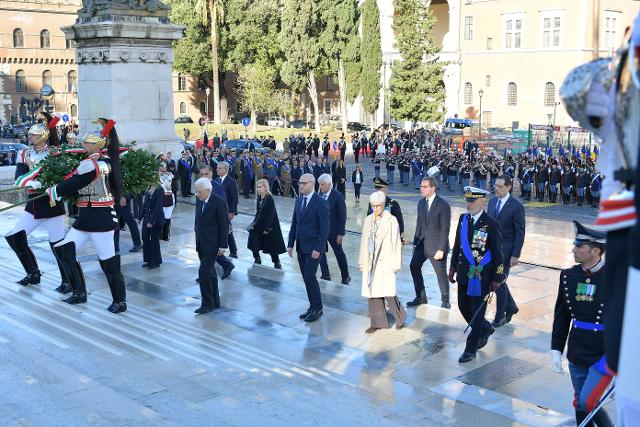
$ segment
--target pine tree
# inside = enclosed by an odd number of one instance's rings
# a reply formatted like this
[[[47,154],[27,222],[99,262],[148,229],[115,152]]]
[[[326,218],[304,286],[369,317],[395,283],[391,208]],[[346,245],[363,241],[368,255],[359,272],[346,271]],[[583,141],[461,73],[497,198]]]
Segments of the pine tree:
[[[438,61],[439,50],[433,39],[432,32],[436,19],[429,9],[430,0],[394,0],[394,12],[393,29],[396,41],[395,45],[402,59],[393,63],[390,84],[390,104],[391,114],[395,119],[416,122],[441,122],[443,117],[445,95],[443,82],[444,72],[444,64]]]
[[[372,114],[378,109],[380,98],[380,69],[382,65],[381,37],[380,32],[380,13],[377,5],[376,0],[366,0],[362,6],[362,38],[360,51],[361,55],[361,70],[360,87],[362,98],[362,106],[365,112]]]

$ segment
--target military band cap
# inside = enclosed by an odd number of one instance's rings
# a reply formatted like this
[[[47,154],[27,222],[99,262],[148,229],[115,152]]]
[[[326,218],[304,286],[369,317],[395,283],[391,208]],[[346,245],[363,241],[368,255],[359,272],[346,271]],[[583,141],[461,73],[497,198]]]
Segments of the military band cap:
[[[388,187],[389,184],[384,180],[381,178],[377,177],[373,179],[373,183],[375,188],[379,188]]]
[[[480,188],[469,186],[468,186],[464,188],[465,192],[465,199],[468,201],[473,201],[479,199],[487,198],[490,194],[490,192],[486,190]]]
[[[573,244],[577,246],[590,243],[595,244],[606,245],[606,232],[593,229],[585,226],[574,220],[573,222],[576,235]]]

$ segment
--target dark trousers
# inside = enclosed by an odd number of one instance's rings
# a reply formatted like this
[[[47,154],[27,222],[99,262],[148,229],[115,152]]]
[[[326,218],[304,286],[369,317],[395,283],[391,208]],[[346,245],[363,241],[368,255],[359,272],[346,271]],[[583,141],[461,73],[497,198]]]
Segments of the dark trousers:
[[[189,176],[182,176],[181,178],[180,176],[181,193],[183,197],[186,197],[191,194],[191,180]]]
[[[425,291],[424,281],[421,269],[427,258],[424,253],[424,244],[421,242],[414,250],[410,264],[410,269],[412,276],[417,297],[421,297],[422,291]],[[446,269],[446,262],[447,254],[445,253],[442,260],[435,260],[432,255],[428,257],[428,259],[433,267],[436,274],[441,295],[441,301],[449,303],[449,284]]]
[[[201,295],[201,306],[207,308],[215,308],[220,307],[220,301],[217,275],[214,266],[217,256],[216,254],[204,254],[198,253],[200,261],[199,274],[199,283]]]
[[[232,226],[230,221],[229,223],[230,231],[228,237],[228,243],[230,254],[236,254],[237,252],[237,247],[234,236]]]
[[[397,325],[403,325],[406,320],[407,316],[406,312],[398,300],[397,296],[392,297],[376,298],[369,298],[368,301],[369,315],[371,322],[371,327],[378,328],[388,328],[389,324],[385,307],[385,300],[394,318]]]
[[[496,291],[496,311],[495,320],[499,320],[508,315],[512,315],[517,310],[517,306],[509,290],[506,280]],[[506,278],[508,278],[509,272],[509,264],[511,256],[510,253],[506,253],[505,260],[505,266],[504,273]]]
[[[144,197],[143,193],[141,193],[137,195],[133,195],[130,200],[130,202],[128,198],[128,203],[132,203],[131,204],[133,208],[133,217],[136,218],[140,218],[143,206],[143,197]]]
[[[361,150],[357,149],[359,150],[354,150],[354,155],[355,163],[359,163],[359,151]]]
[[[216,261],[225,271],[231,269],[235,268],[234,267],[233,263],[225,256],[218,256],[216,260]]]
[[[117,202],[115,205],[115,209],[119,217],[123,219],[127,226],[130,232],[132,240],[134,246],[141,246],[142,242],[141,241],[140,231],[131,211],[132,202],[131,198],[127,198],[127,203],[125,207],[121,207]],[[119,239],[120,229],[116,228],[114,235],[114,245],[117,251],[119,251]]]
[[[360,196],[361,189],[362,185],[360,182],[360,184],[354,183],[354,187],[355,195],[356,200],[359,200]]]
[[[338,244],[336,239],[328,239],[328,243],[333,250],[341,273],[341,277],[343,280],[349,277],[348,266],[346,256],[342,247],[343,246]],[[327,253],[322,253],[320,257],[320,265],[322,276],[330,276],[330,273],[327,262]]]
[[[162,263],[162,258],[160,248],[160,238],[162,234],[163,227],[163,223],[154,225],[153,227],[149,228],[146,223],[143,223],[142,230],[143,252],[143,262],[147,263],[150,265],[158,265]]]
[[[319,262],[319,259],[313,259],[310,254],[304,254],[297,250],[297,257],[300,270],[302,274],[311,310],[319,310],[323,308],[321,294],[319,284],[316,276]]]
[[[481,304],[483,308],[479,311],[471,325],[471,331],[467,337],[465,352],[476,353],[480,339],[485,335],[487,335],[491,329],[491,324],[485,318],[487,304],[483,304],[484,295],[477,297],[472,297],[467,295],[467,284],[465,279],[464,284],[460,279],[461,274],[458,274],[458,306],[460,311],[467,323],[469,323]]]

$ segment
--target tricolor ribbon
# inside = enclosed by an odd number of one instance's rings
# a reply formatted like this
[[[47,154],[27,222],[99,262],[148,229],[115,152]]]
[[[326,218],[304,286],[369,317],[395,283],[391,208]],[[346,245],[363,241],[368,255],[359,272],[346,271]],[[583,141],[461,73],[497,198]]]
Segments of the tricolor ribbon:
[[[481,283],[480,276],[485,266],[490,263],[492,259],[490,249],[486,252],[477,266],[468,239],[468,224],[471,217],[467,214],[463,219],[461,226],[461,243],[462,251],[469,264],[469,272],[467,273],[468,283],[467,295],[475,297],[481,296]]]
[[[35,180],[38,176],[42,170],[42,166],[39,167],[34,169],[21,176],[16,180],[15,185],[15,186],[19,188],[23,188],[27,187],[29,182]]]

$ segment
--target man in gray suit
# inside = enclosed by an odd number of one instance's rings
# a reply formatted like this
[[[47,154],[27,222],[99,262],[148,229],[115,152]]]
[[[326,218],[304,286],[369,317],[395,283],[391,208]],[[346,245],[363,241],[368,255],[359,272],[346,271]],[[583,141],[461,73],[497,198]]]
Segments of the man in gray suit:
[[[504,274],[507,279],[510,268],[518,264],[525,237],[525,215],[524,208],[520,201],[510,195],[512,184],[511,178],[505,175],[497,178],[495,185],[496,196],[489,201],[487,213],[497,221],[501,230],[503,254],[504,258]],[[519,311],[506,282],[496,290],[497,301],[496,306],[496,316],[493,323],[494,327],[499,327],[511,321],[512,316]]]
[[[414,250],[410,264],[410,268],[414,283],[416,298],[406,304],[410,307],[428,303],[421,269],[424,263],[428,259],[435,270],[441,295],[441,306],[448,309],[451,307],[449,299],[449,284],[446,271],[446,263],[449,246],[448,238],[450,229],[451,211],[450,205],[442,198],[436,194],[437,186],[436,178],[426,177],[421,180],[420,191],[423,198],[418,203],[417,223],[413,242]]]

